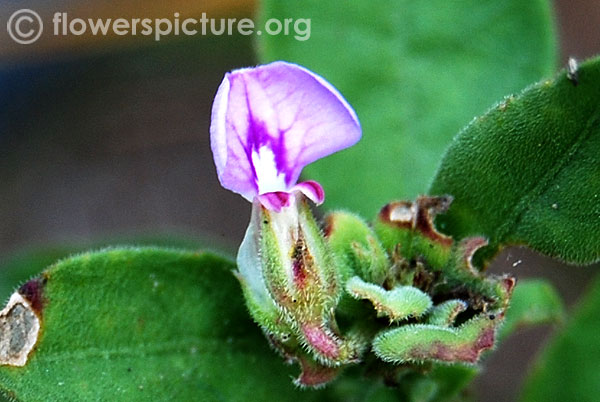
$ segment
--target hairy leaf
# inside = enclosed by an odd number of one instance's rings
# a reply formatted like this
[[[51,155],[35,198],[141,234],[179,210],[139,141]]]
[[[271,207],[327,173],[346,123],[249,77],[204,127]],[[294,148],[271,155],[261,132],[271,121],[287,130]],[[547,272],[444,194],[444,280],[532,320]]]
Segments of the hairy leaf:
[[[554,71],[556,48],[549,2],[545,0],[524,1],[516,0],[501,1],[477,0],[450,2],[443,0],[422,1],[342,0],[262,0],[262,22],[270,18],[287,19],[310,18],[310,36],[306,41],[297,40],[291,25],[289,35],[260,35],[259,52],[262,62],[281,59],[305,65],[332,82],[355,108],[363,127],[363,138],[358,145],[307,167],[306,176],[321,182],[327,193],[326,208],[345,207],[370,217],[383,205],[393,199],[411,199],[424,192],[450,139],[468,121],[498,99]]]
[[[213,400],[235,401],[260,400],[315,400],[321,393],[303,393],[295,389],[290,380],[291,370],[284,367],[281,359],[272,352],[255,324],[251,322],[242,300],[240,288],[231,272],[233,264],[222,258],[206,253],[194,253],[152,248],[129,248],[82,254],[57,263],[36,280],[21,288],[29,300],[38,300],[38,313],[42,321],[42,327],[36,348],[24,367],[0,366],[0,386],[9,396],[26,401],[69,400],[102,400],[120,401],[143,400]]]
[[[491,314],[481,314],[471,319],[458,327],[443,327],[425,324],[414,324],[403,326],[380,333],[373,342],[373,350],[378,357],[385,361],[394,363],[421,362],[428,361],[457,363],[455,362],[476,363],[482,351],[491,348],[493,345],[495,334],[496,319],[500,318],[495,312]]]
[[[451,299],[440,304],[434,307],[430,313],[427,322],[428,324],[442,326],[451,326],[454,322],[458,314],[466,310],[468,306],[466,302],[456,299]]]
[[[600,58],[583,63],[577,74],[577,81],[570,79],[563,70],[554,80],[538,83],[516,96],[507,98],[484,115],[476,119],[457,136],[445,156],[430,190],[430,194],[453,194],[454,201],[446,215],[440,216],[438,222],[442,231],[458,239],[473,235],[485,235],[491,243],[482,257],[489,258],[504,244],[525,244],[549,256],[576,263],[590,263],[600,258],[600,141]]]
[[[40,272],[57,261],[88,250],[97,250],[116,245],[124,245],[140,247],[161,247],[185,249],[196,249],[206,244],[211,244],[211,249],[225,255],[233,255],[233,251],[220,242],[219,239],[213,238],[205,234],[199,237],[181,236],[165,233],[153,234],[141,234],[121,236],[111,236],[107,238],[97,238],[90,241],[80,241],[65,243],[59,243],[42,247],[28,247],[9,254],[0,256],[0,301],[5,301],[16,288],[26,280]]]
[[[411,286],[399,286],[387,291],[383,287],[370,283],[364,281],[357,276],[349,279],[346,285],[346,289],[349,294],[356,299],[364,299],[369,300],[377,311],[378,316],[385,316],[389,318],[390,322],[399,321],[411,318],[417,318],[421,316],[431,308],[432,304],[431,298],[421,290]]]

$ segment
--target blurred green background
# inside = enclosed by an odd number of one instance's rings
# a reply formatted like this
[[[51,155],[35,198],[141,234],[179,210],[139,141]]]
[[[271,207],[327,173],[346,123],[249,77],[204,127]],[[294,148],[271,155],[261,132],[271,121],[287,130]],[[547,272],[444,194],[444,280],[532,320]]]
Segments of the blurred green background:
[[[84,248],[121,243],[153,243],[199,247],[207,243],[234,254],[249,220],[250,204],[219,186],[210,151],[208,129],[212,98],[225,71],[257,63],[253,36],[169,36],[156,43],[151,37],[111,36],[107,37],[43,35],[34,45],[18,45],[11,41],[4,28],[13,11],[31,7],[48,22],[55,11],[68,12],[70,17],[172,17],[173,13],[199,18],[203,11],[211,17],[254,17],[255,1],[231,0],[146,2],[140,1],[5,1],[0,6],[0,195],[0,297],[6,298],[17,280],[32,274],[57,258]],[[528,366],[551,332],[550,328],[528,329],[511,338],[485,362],[485,373],[476,383],[477,400],[513,401]],[[600,52],[600,8],[596,0],[556,1],[555,6],[561,46],[561,65],[568,56],[588,57]],[[491,268],[493,272],[513,271],[518,277],[549,276],[571,306],[584,291],[595,268],[566,269],[559,263],[520,249],[509,249],[500,254]]]

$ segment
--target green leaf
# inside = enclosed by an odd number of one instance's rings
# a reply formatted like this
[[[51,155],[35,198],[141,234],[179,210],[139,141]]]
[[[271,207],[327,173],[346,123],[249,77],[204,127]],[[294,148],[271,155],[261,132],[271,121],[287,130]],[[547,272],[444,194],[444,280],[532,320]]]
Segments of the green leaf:
[[[363,281],[360,277],[356,276],[349,279],[346,284],[346,290],[353,298],[369,300],[377,311],[378,316],[384,316],[389,318],[390,322],[405,320],[411,318],[418,318],[427,312],[432,306],[432,301],[428,294],[415,287],[409,286],[398,286],[388,291],[381,286]]]
[[[42,327],[36,348],[24,367],[0,366],[0,387],[12,397],[26,401],[69,400],[107,400],[116,401],[147,400],[218,400],[222,401],[277,400],[290,401],[319,399],[320,392],[304,393],[293,388],[290,376],[295,369],[286,368],[281,358],[271,351],[257,326],[251,322],[243,302],[239,285],[230,271],[233,263],[215,255],[153,248],[129,248],[87,253],[61,261],[45,272],[46,282],[43,289]]]
[[[461,300],[457,299],[451,299],[439,304],[432,309],[427,320],[428,324],[439,326],[450,326],[454,323],[457,316],[459,314],[467,309],[468,305],[467,303]]]
[[[304,41],[296,40],[295,35],[260,35],[259,40],[260,60],[265,62],[281,59],[302,64],[323,76],[339,89],[356,110],[363,127],[363,138],[355,147],[319,161],[305,169],[306,177],[320,181],[327,193],[326,208],[345,207],[369,217],[391,199],[412,199],[425,192],[444,150],[455,133],[468,121],[498,99],[554,71],[556,51],[550,4],[545,0],[523,1],[519,0],[495,1],[472,0],[457,2],[442,0],[419,1],[345,0],[263,0],[261,12],[263,22],[270,18],[286,19],[310,18],[311,22],[310,38]]]
[[[493,345],[494,339],[496,312],[489,314],[481,313],[458,327],[444,327],[425,324],[411,324],[380,332],[373,342],[373,350],[378,357],[384,361],[399,364],[409,362],[445,362],[454,363],[459,362],[476,363],[482,351],[488,349]]]
[[[564,306],[560,297],[556,290],[549,282],[540,279],[520,280],[512,293],[509,307],[506,313],[505,324],[500,328],[499,338],[502,339],[509,335],[519,328],[523,327],[548,323],[555,323],[560,322],[564,319],[565,313]]]
[[[486,235],[490,241],[490,245],[479,258],[488,259],[504,244],[524,244],[549,256],[576,263],[590,263],[600,259],[600,144],[600,58],[582,64],[578,72],[578,85],[571,81],[563,71],[554,80],[542,82],[527,89],[518,96],[508,98],[474,121],[461,132],[453,142],[444,158],[430,190],[430,194],[452,194],[455,199],[447,214],[440,216],[437,222],[442,231],[458,239],[473,235]]]
[[[219,239],[210,237],[206,233],[198,237],[182,236],[166,233],[148,235],[150,234],[140,234],[121,236],[111,236],[107,238],[97,238],[92,241],[62,243],[41,247],[28,247],[1,257],[0,262],[0,301],[7,300],[16,287],[32,276],[37,274],[50,265],[61,259],[92,249],[100,249],[116,245],[163,247],[187,249],[196,249],[207,244],[211,244],[211,250],[215,250],[224,255],[234,255],[233,251],[224,245]]]
[[[600,331],[600,277],[597,278],[583,302],[576,310],[567,326],[552,340],[536,364],[532,373],[525,386],[522,401],[526,402],[549,401],[565,401],[590,402],[597,401],[600,394],[600,348],[598,346],[598,335]]]

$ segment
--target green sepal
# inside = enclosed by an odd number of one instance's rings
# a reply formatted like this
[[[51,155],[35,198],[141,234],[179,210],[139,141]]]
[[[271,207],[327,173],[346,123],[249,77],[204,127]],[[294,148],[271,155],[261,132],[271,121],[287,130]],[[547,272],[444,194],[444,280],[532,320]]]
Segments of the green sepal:
[[[260,218],[257,214],[253,213],[251,223],[248,227],[244,238],[237,254],[237,271],[234,271],[235,277],[239,280],[247,307],[252,318],[264,331],[279,338],[284,338],[291,335],[293,328],[286,320],[282,309],[278,307],[267,288],[262,271],[262,264],[260,256],[261,239],[259,227],[255,222]]]
[[[262,273],[269,292],[279,306],[295,320],[304,322],[317,320],[334,307],[342,291],[337,266],[324,240],[305,198],[298,194],[294,205],[279,212],[270,211],[255,201],[252,214],[257,216],[252,225],[260,225],[260,253]]]
[[[298,344],[322,365],[335,366],[357,362],[364,345],[357,339],[344,337],[339,331],[334,315],[335,308],[343,292],[340,282],[339,268],[321,232],[303,195],[297,191],[289,206],[277,211],[268,210],[257,201],[253,203],[252,217],[247,233],[238,253],[238,276],[242,284],[249,309],[254,318],[262,327],[267,335],[279,342],[285,342],[291,339]],[[304,362],[299,354],[296,360]]]

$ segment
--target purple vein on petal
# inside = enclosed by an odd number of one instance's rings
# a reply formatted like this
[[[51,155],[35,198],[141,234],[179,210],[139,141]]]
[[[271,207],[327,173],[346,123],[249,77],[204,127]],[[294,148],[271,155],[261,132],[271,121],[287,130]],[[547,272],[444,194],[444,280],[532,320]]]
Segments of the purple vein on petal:
[[[246,100],[246,104],[248,112],[248,132],[247,151],[249,163],[252,167],[254,175],[254,179],[259,194],[275,191],[286,191],[288,183],[287,174],[287,170],[286,151],[283,137],[281,131],[276,128],[271,128],[277,130],[277,135],[273,135],[267,126],[267,122],[256,116],[253,104],[258,104],[259,102],[251,102],[251,97],[253,93],[256,95],[260,94],[264,99],[262,99],[263,112],[268,110],[273,112],[272,120],[278,120],[278,117],[268,98],[260,85],[254,85],[252,91],[248,89],[248,79],[252,79],[252,75],[247,77],[242,77],[244,84]],[[284,183],[278,183],[279,175],[283,175]],[[265,189],[265,180],[269,181]],[[274,172],[271,166],[274,162]],[[261,169],[257,169],[257,164],[259,164]]]
[[[282,191],[287,192],[295,185],[304,166],[320,158],[350,146],[360,139],[360,126],[355,113],[339,93],[326,81],[303,67],[283,62],[276,62],[268,65],[234,71],[227,74],[217,93],[213,107],[211,127],[211,141],[219,178],[223,186],[242,195],[250,200],[260,193]]]

